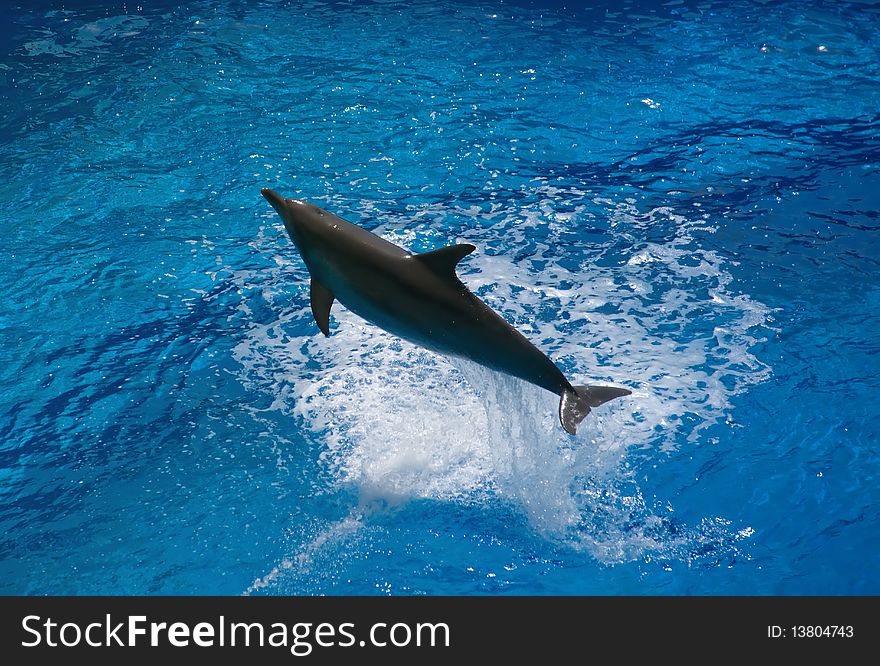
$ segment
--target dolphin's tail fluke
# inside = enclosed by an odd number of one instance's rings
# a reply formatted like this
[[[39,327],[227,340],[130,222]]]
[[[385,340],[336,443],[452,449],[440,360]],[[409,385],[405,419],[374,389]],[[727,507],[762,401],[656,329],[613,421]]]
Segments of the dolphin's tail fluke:
[[[574,391],[565,390],[561,395],[559,409],[559,416],[563,428],[572,435],[576,434],[577,425],[589,414],[592,408],[603,404],[613,399],[631,394],[630,390],[615,387],[603,386],[573,386]]]

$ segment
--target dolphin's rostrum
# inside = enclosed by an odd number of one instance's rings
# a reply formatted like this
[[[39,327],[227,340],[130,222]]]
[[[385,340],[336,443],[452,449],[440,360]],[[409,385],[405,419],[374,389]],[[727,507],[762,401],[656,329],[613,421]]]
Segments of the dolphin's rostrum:
[[[604,386],[572,386],[550,359],[470,291],[458,278],[455,271],[457,263],[476,248],[471,244],[459,244],[420,254],[413,254],[312,204],[296,199],[287,199],[267,188],[261,192],[280,215],[288,233],[298,249],[311,275],[310,293],[311,307],[316,323],[325,336],[329,334],[329,313],[335,299],[363,318],[393,334],[440,353],[467,358],[486,367],[520,378],[560,395],[559,418],[566,431],[575,435],[577,426],[592,409],[612,399],[631,394],[627,389]]]

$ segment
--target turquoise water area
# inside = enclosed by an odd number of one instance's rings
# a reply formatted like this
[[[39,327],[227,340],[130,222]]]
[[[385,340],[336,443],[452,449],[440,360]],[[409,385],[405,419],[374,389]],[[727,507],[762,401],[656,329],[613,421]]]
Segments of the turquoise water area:
[[[0,37],[0,520],[0,592],[7,594],[877,594],[880,590],[880,455],[878,451],[880,366],[880,10],[872,3],[690,1],[563,4],[520,1],[206,2],[29,2],[10,5]],[[328,339],[319,334],[309,312],[307,271],[260,187],[313,202],[416,252],[465,241],[479,248],[458,267],[461,280],[555,360],[573,382],[626,385],[634,394],[596,410],[572,439],[558,426],[555,395],[467,362],[448,360],[394,338],[335,305]]]

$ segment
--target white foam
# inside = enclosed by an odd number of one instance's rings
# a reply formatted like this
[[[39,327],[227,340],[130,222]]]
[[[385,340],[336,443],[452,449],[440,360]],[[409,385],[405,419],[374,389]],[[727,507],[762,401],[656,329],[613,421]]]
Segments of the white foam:
[[[660,221],[676,229],[675,238],[663,243],[643,242],[627,261],[613,268],[590,267],[574,272],[560,265],[552,241],[552,227],[584,218],[589,201],[557,220],[549,203],[559,190],[549,194],[537,185],[538,204],[509,214],[486,212],[487,226],[498,225],[522,240],[551,235],[539,243],[535,258],[547,261],[539,273],[507,256],[472,255],[459,269],[466,284],[510,320],[564,368],[573,383],[611,383],[632,388],[633,395],[599,407],[581,424],[576,441],[564,433],[557,421],[557,397],[537,387],[466,361],[452,361],[390,336],[335,305],[329,340],[314,334],[287,340],[269,332],[283,322],[253,327],[250,336],[236,348],[248,382],[260,390],[277,393],[275,407],[298,416],[322,442],[321,462],[336,488],[354,488],[366,499],[428,498],[456,502],[509,502],[520,508],[538,533],[610,563],[653,557],[689,558],[694,544],[732,542],[749,534],[747,526],[723,527],[723,519],[708,516],[700,525],[670,531],[664,515],[654,515],[623,462],[631,446],[672,452],[679,443],[703,444],[705,430],[728,419],[731,397],[770,372],[752,353],[756,326],[767,326],[769,310],[748,296],[731,291],[732,278],[722,256],[699,246],[699,238],[714,231],[704,215],[690,220],[664,207],[641,213],[630,202],[603,201],[615,233],[626,234]],[[306,274],[293,251],[285,251],[274,276],[262,276],[261,281],[292,279],[305,284]],[[399,243],[408,219],[389,219],[377,232]],[[445,221],[443,208],[427,209],[409,219]],[[455,240],[485,245],[478,228]],[[284,317],[298,320],[311,318],[305,307]],[[615,306],[611,316],[595,312],[604,303]],[[546,306],[568,317],[540,315]],[[282,252],[259,243],[260,252]]]

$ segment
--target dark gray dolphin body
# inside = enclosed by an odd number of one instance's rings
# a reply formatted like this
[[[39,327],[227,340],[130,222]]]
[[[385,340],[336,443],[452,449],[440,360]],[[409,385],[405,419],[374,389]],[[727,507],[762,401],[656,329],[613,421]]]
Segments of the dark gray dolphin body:
[[[466,358],[484,366],[525,380],[560,396],[559,418],[566,431],[575,435],[577,426],[592,408],[614,398],[631,394],[630,390],[604,386],[572,386],[550,359],[471,292],[458,278],[455,271],[457,263],[476,248],[471,244],[459,244],[420,254],[413,254],[316,206],[300,200],[285,198],[270,189],[263,189],[262,194],[281,216],[286,229],[299,251],[311,275],[310,296],[312,312],[320,330],[329,336],[329,314],[334,299],[368,321],[391,333],[437,352]]]

